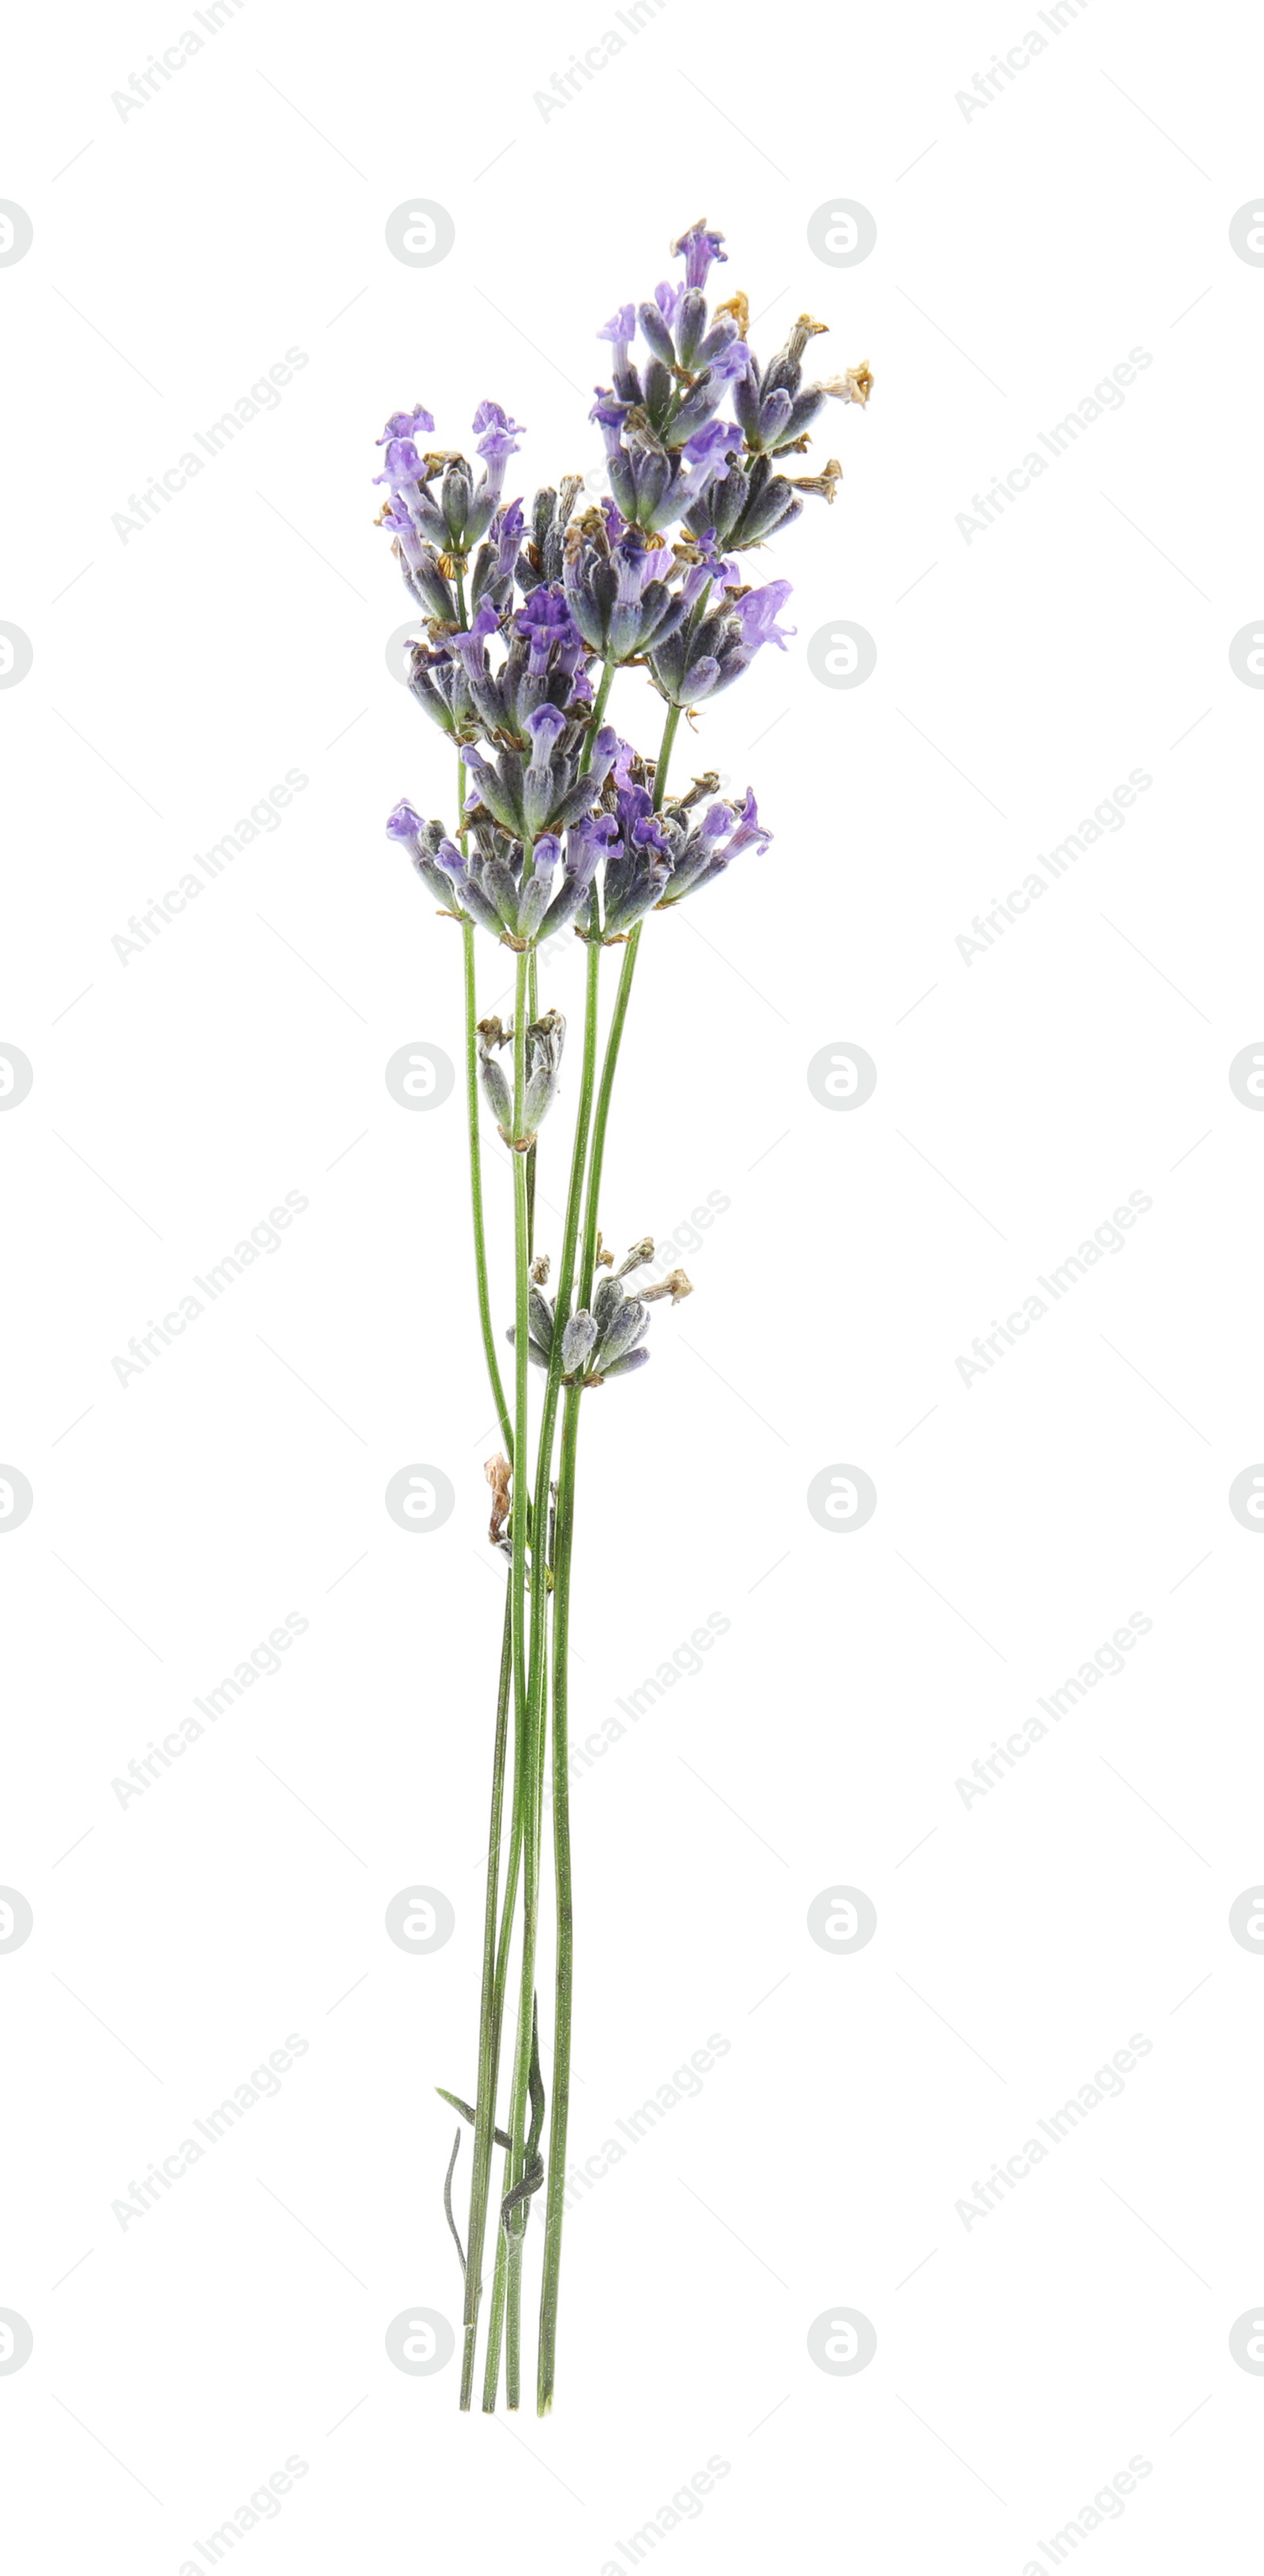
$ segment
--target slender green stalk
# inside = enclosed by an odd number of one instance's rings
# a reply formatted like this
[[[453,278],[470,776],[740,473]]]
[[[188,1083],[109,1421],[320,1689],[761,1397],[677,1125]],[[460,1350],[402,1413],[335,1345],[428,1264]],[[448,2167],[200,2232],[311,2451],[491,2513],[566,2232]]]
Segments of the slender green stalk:
[[[503,2227],[498,2223],[488,2330],[483,2402],[484,2412],[495,2410],[506,2293],[506,2239]],[[503,1902],[496,1964],[493,2007],[498,2029],[502,2027],[521,1855],[516,1811],[511,1827],[511,1850]],[[512,2148],[506,2153],[501,2198],[510,2189],[513,2176]]]
[[[507,1960],[505,1933],[497,1944],[497,1913],[512,1654],[511,1597],[506,1598],[494,1744],[472,2171],[466,2262],[460,2406],[467,2411],[471,2402],[492,2151]],[[483,1201],[477,1053],[474,924],[462,924],[468,1150],[478,1306],[487,1369],[505,1450],[512,1463],[514,1445],[491,1321]],[[464,818],[466,765],[457,753],[457,830],[462,851],[468,846]],[[514,1837],[505,1892],[504,1922],[511,1922],[518,1872],[518,1845]],[[463,579],[457,575],[457,594],[462,625],[466,616]]]
[[[553,1821],[557,1924],[556,2013],[537,2376],[537,2412],[542,2416],[550,2412],[554,2389],[568,2107],[573,1978],[573,1920],[568,1797],[568,1650],[570,1585],[580,1388],[567,1388],[559,1483],[554,1598],[553,1754]],[[597,1215],[610,1100],[635,969],[641,926],[638,922],[628,941],[607,1043],[592,1127],[578,1305],[590,1305],[596,1257]],[[662,805],[669,761],[682,710],[672,705],[668,711],[655,774],[654,811]],[[555,1324],[555,1353],[560,1349],[560,1332]]]
[[[513,1463],[513,1440],[491,1320],[485,1237],[480,1138],[474,924],[467,919],[462,924],[464,979],[464,1021],[468,1144],[477,1290],[481,1331],[490,1384],[506,1454]],[[463,853],[467,851],[467,833],[464,823],[466,765],[457,751],[457,823],[459,843]],[[462,626],[467,622],[463,575],[456,575],[458,609]]]
[[[537,2368],[537,2411],[542,2417],[551,2411],[556,2363],[556,2339],[568,2119],[573,1970],[573,1916],[569,1821],[568,1641],[577,1441],[581,1388],[567,1387],[563,1420],[553,1592],[554,1650],[552,1768],[556,1925],[555,2027],[552,2094],[549,2125],[545,2237]]]
[[[471,2404],[491,2163],[504,1995],[503,1976],[497,1977],[497,1907],[500,1888],[500,1854],[512,1655],[511,1598],[506,1592],[492,1775],[479,2041],[471,2190],[466,2258],[460,2407],[465,2412]],[[516,1865],[510,1871],[516,1886]]]
[[[590,767],[596,732],[600,727],[617,665],[613,660],[607,660],[603,666],[602,676],[593,706],[591,723],[580,764],[581,774],[585,774]]]
[[[526,1156],[513,1150],[515,1254],[515,1418],[517,1467],[513,1478],[511,1591],[515,1709],[515,1832],[521,1844],[523,1867],[523,1921],[519,2017],[510,2123],[513,2182],[522,2180],[533,2014],[538,1891],[538,1779],[528,1710],[525,1612],[528,1487],[526,1464],[528,1449],[529,1272]],[[513,2213],[508,2247],[506,2369],[506,2401],[512,2409],[518,2404],[519,2366],[517,2294],[526,2204]],[[517,958],[515,994],[513,1125],[514,1143],[522,1135],[526,1081],[528,962],[525,953]],[[543,1553],[537,1532],[538,1580],[544,1584]]]
[[[468,1143],[478,1305],[482,1338],[491,1389],[506,1454],[512,1464],[515,1454],[514,1439],[500,1370],[491,1315],[485,1235],[479,1121],[479,1088],[476,1023],[474,924],[467,920],[462,925],[464,960],[464,1001]]]
[[[533,1143],[527,1156],[528,1260],[534,1257],[534,1222],[537,1172],[537,1146]],[[535,1022],[539,1015],[537,955],[534,946],[529,953],[528,997],[527,1012],[529,1024]]]
[[[610,1101],[635,970],[643,922],[638,922],[629,935],[607,1042],[593,1123],[579,1286],[579,1303],[582,1308],[590,1303],[595,1272],[598,1205]],[[657,811],[663,802],[668,764],[682,710],[672,705],[668,711],[655,774],[652,810]]]
[[[592,941],[587,950],[583,1061],[562,1246],[556,1281],[554,1348],[546,1386],[537,1451],[537,1473],[531,1528],[540,1534],[540,1554],[543,1559],[548,1526],[550,1482],[560,1375],[561,1334],[571,1306],[596,1055],[600,948]],[[529,1730],[538,1778],[542,1778],[546,1696],[544,1619],[547,1613],[547,1574],[532,1587],[531,1648],[528,1681]],[[515,2281],[514,2307],[518,2311],[517,2281],[521,2258],[500,2231],[489,2318],[484,2395],[484,2409],[494,2408],[499,2374],[499,2354],[512,2277]],[[593,744],[613,681],[615,664],[605,663],[580,764],[583,772],[591,765]],[[505,2161],[505,2192],[520,2178],[512,2147]],[[538,1899],[540,1800],[537,1792],[535,1845]],[[522,1844],[516,1839],[511,1864],[515,1877]],[[515,1832],[522,1821],[515,1797]],[[536,976],[536,957],[531,952],[531,976]]]

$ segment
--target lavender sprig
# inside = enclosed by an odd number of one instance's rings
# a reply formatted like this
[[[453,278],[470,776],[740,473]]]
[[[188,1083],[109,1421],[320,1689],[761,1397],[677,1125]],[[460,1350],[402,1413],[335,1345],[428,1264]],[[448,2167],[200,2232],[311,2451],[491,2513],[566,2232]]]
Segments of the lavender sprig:
[[[547,2182],[537,2381],[539,2412],[553,2403],[568,2113],[573,1939],[568,1801],[569,1619],[581,1399],[613,1379],[644,1373],[654,1304],[691,1293],[683,1271],[637,1286],[654,1246],[642,1237],[616,1269],[601,1249],[598,1220],[613,1091],[644,925],[719,881],[742,856],[763,875],[771,838],[752,791],[724,798],[711,772],[669,795],[668,771],[680,725],[743,678],[766,645],[786,650],[788,580],[746,581],[742,558],[792,528],[811,496],[834,502],[842,467],[790,473],[831,401],[865,408],[873,386],[867,364],[819,380],[804,375],[808,351],[825,326],[803,313],[767,364],[754,354],[745,295],[710,303],[710,274],[727,259],[723,236],[699,219],[672,245],[684,277],[617,305],[597,335],[610,367],[591,412],[605,443],[609,492],[577,515],[578,477],[540,488],[527,507],[504,486],[525,434],[499,402],[481,401],[472,419],[474,454],[434,445],[435,419],[421,404],[390,415],[382,435],[382,519],[419,620],[408,671],[412,697],[457,755],[459,796],[451,827],[401,799],[386,823],[441,914],[459,924],[463,949],[472,1206],[480,1321],[505,1451],[490,1462],[492,1544],[509,1569],[493,1775],[476,2102],[445,2096],[475,2126],[467,2243],[447,2211],[465,2272],[461,2407],[472,2403],[495,2144],[506,2154],[485,2352],[484,2407],[495,2406],[503,2342],[508,2404],[519,2403],[522,2275],[530,2201]],[[532,1240],[538,1134],[567,1077],[566,1019],[538,1003],[539,963],[566,929],[584,944],[584,1007],[569,1180],[555,1277]],[[514,1226],[512,1421],[497,1364],[482,1210],[480,1096],[510,1154]],[[551,2088],[546,2109],[536,1972],[545,1749],[551,1758],[557,1931]],[[647,755],[605,719],[615,673],[636,672],[662,707],[662,741]],[[513,1018],[477,1017],[478,933],[515,956]],[[508,2113],[496,2118],[509,1959],[517,1932],[518,2002]],[[601,959],[617,945],[623,956],[601,1070],[597,1072]],[[529,1465],[531,1367],[544,1379],[533,1471]],[[514,1756],[508,1838],[502,1836],[512,1699]],[[556,1489],[552,1482],[559,1412],[562,1448]]]

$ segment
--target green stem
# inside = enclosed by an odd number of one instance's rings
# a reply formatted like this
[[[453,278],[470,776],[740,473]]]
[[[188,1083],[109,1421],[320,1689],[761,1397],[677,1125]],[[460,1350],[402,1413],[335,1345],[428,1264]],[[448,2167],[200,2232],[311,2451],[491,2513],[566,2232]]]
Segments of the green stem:
[[[528,1730],[537,1776],[534,1850],[537,1899],[541,1809],[538,1786],[543,1767],[546,1696],[545,1619],[547,1615],[547,1576],[543,1564],[547,1541],[550,1483],[560,1380],[562,1331],[571,1311],[597,1050],[600,948],[594,939],[587,948],[583,1058],[561,1253],[556,1277],[554,1340],[542,1409],[532,1523],[537,1538],[542,1578],[532,1586],[530,1662],[528,1672]],[[490,2306],[484,2396],[485,2410],[495,2406],[501,2340],[508,2311],[511,2349],[520,2312],[521,2239],[508,2241],[501,2230]],[[590,766],[595,735],[608,699],[616,665],[605,663],[580,764],[582,772]],[[521,2177],[521,2161],[512,2147],[505,2159],[505,2191]],[[524,2033],[529,2049],[529,2029],[520,2006],[518,2060],[520,2064]],[[521,1845],[516,1843],[512,1866],[516,1867]]]
[[[515,1419],[517,1467],[513,1478],[511,1595],[515,1714],[515,1830],[523,1859],[523,1926],[519,2015],[510,2124],[513,2182],[522,2178],[533,2013],[538,1889],[538,1781],[528,1706],[525,1615],[528,1490],[526,1467],[528,1444],[529,1270],[526,1155],[513,1150],[515,1256]],[[512,2216],[507,2279],[506,2395],[509,2408],[517,2408],[519,2389],[519,2348],[517,2296],[526,2208],[524,2203]],[[517,958],[515,986],[513,1136],[522,1135],[526,1081],[528,960],[524,953]],[[536,1534],[539,1588],[544,1586],[543,1551]],[[488,2348],[489,2370],[499,2360]]]
[[[489,2191],[504,1994],[503,1976],[497,1977],[497,1909],[512,1652],[511,1600],[507,1591],[504,1620],[493,1759],[474,2135],[466,2262],[460,2407],[465,2412],[471,2404],[479,2304],[482,2288],[481,2271]],[[507,1904],[512,1910],[512,1895],[507,1892]],[[510,1868],[516,1886],[516,1865]]]
[[[591,722],[580,763],[580,774],[586,774],[591,764],[595,736],[603,717],[617,664],[609,659],[604,665],[601,679],[593,706]]]
[[[515,1447],[496,1348],[490,1305],[485,1234],[479,1120],[479,1089],[476,1022],[474,924],[467,920],[462,923],[468,1143],[478,1307],[486,1363],[506,1456],[513,1462]]]
[[[570,1586],[580,1389],[568,1387],[562,1438],[554,1585],[553,1730],[553,1823],[557,1921],[556,2010],[537,2381],[537,2410],[542,2417],[551,2410],[554,2389],[568,2107],[573,1983],[573,1923],[568,1790],[568,1653]],[[638,922],[628,942],[607,1043],[592,1128],[578,1304],[590,1305],[596,1255],[597,1213],[610,1101],[642,929]],[[682,710],[670,706],[655,772],[654,811],[662,805],[670,756]],[[555,1354],[560,1355],[560,1324],[555,1323]],[[591,1086],[591,1069],[586,1059],[586,1096]]]
[[[497,2223],[483,2401],[484,2412],[495,2410],[506,2291],[506,2240],[503,2228]],[[492,2007],[498,2029],[502,2027],[510,1948],[522,1851],[515,1810],[511,1830],[511,1851],[502,1907]],[[501,2197],[510,2189],[513,2178],[511,2149],[505,2156]]]
[[[573,1972],[573,1918],[569,1820],[568,1644],[576,1463],[580,1388],[568,1386],[563,1421],[553,1593],[554,1651],[552,1771],[556,1923],[555,2030],[552,2095],[549,2128],[545,2237],[538,2346],[537,2411],[541,2417],[551,2412],[555,2376],[557,2321],[568,2121]]]
[[[534,1945],[537,1919],[542,1779],[546,1698],[547,1539],[551,1469],[560,1377],[561,1334],[571,1309],[597,1049],[600,949],[594,940],[587,951],[583,1060],[562,1245],[555,1294],[555,1333],[537,1448],[537,1475],[531,1526],[534,1535],[530,1660],[528,1669],[526,1735],[532,1788],[531,1815],[527,1816],[527,1769],[516,1748],[514,1832],[498,1962],[499,1991],[503,2001],[509,1929],[520,1861],[527,1855],[524,1895],[524,1959],[515,2070],[515,2118],[504,2170],[506,2192],[522,2177],[522,2124],[525,2118],[525,2070],[529,2073],[531,2016],[534,2011]],[[486,2411],[495,2408],[502,2334],[508,2321],[507,2390],[510,2406],[517,2405],[522,2235],[507,2238],[503,2227],[499,2231],[489,2316],[483,2404]],[[586,772],[613,681],[615,663],[604,664],[580,766]],[[533,1249],[534,1151],[528,1159],[528,1259]],[[534,1018],[538,1009],[535,950],[529,958],[529,1011]],[[514,2222],[525,2232],[526,2204]],[[531,1968],[527,1969],[528,1918],[530,1922]],[[516,1338],[524,1340],[520,1320]]]
[[[534,1257],[534,1226],[537,1170],[537,1149],[534,1141],[527,1156],[527,1192],[528,1260]],[[528,995],[527,1014],[529,1023],[534,1023],[539,1016],[537,955],[534,946],[529,953]]]
[[[607,1041],[593,1125],[579,1285],[579,1306],[590,1305],[596,1262],[598,1204],[611,1096],[644,922],[638,922],[628,939]],[[667,768],[682,710],[674,705],[669,708],[655,773],[652,810],[659,811],[665,791]]]

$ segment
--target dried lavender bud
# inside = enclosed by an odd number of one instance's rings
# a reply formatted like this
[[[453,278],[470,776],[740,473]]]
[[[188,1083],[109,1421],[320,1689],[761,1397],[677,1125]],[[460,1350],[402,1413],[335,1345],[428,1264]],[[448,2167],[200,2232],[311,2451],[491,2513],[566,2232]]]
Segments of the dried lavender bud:
[[[603,1373],[603,1380],[629,1373],[648,1363],[652,1355],[643,1347],[638,1346],[615,1360],[611,1364]]]
[[[485,1463],[485,1475],[493,1494],[489,1535],[491,1543],[497,1545],[510,1513],[510,1487],[511,1469],[509,1460],[499,1453]]]
[[[604,1375],[609,1367],[644,1338],[651,1320],[648,1309],[640,1299],[626,1299],[608,1328],[602,1335],[590,1365],[595,1374]]]
[[[593,1299],[592,1311],[599,1335],[604,1336],[608,1331],[618,1311],[625,1301],[625,1292],[619,1279],[613,1276],[602,1280],[596,1289]]]
[[[653,1259],[654,1255],[654,1244],[652,1238],[644,1237],[630,1248],[623,1261],[613,1275],[617,1279],[621,1280],[629,1273]]]
[[[530,1279],[541,1287],[547,1282],[550,1268],[550,1257],[545,1254],[537,1254],[530,1266]]]
[[[529,1027],[527,1076],[523,1106],[523,1130],[527,1137],[533,1137],[552,1103],[555,1093],[564,1044],[566,1024],[564,1015],[550,1010]]]
[[[554,1331],[554,1310],[552,1302],[545,1297],[541,1289],[533,1281],[529,1288],[529,1327],[533,1340],[540,1345],[546,1356],[551,1354]]]
[[[660,1283],[638,1290],[637,1295],[640,1302],[647,1305],[670,1294],[674,1306],[684,1297],[694,1292],[692,1284],[682,1269],[673,1269]]]
[[[597,1326],[591,1313],[581,1308],[568,1321],[563,1330],[561,1355],[563,1375],[569,1377],[582,1373],[586,1368],[589,1356],[597,1340]]]
[[[477,1032],[479,1044],[479,1071],[487,1098],[502,1134],[507,1132],[512,1122],[512,1095],[503,1069],[497,1061],[493,1049],[507,1044],[511,1033],[503,1030],[498,1019],[479,1023]]]

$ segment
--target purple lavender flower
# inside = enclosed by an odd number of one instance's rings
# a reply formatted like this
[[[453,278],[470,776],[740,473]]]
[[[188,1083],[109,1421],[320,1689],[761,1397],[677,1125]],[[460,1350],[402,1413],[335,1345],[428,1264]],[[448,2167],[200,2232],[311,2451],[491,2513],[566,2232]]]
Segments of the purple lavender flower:
[[[667,810],[666,825],[672,838],[674,855],[670,881],[658,908],[667,909],[721,874],[740,852],[753,847],[761,856],[773,836],[759,821],[754,792],[748,789],[744,804],[739,810],[726,800],[716,800],[698,819],[681,807]]]
[[[780,580],[748,592],[737,604],[736,613],[742,625],[743,641],[751,656],[764,643],[775,642],[784,652],[787,638],[797,634],[797,629],[778,627],[776,620],[792,592],[792,585],[787,580]]]
[[[424,821],[406,800],[401,800],[392,811],[385,826],[388,837],[407,850],[413,865],[445,911],[454,912],[460,917],[463,907],[463,899],[442,855],[454,846],[445,840],[442,823]],[[452,853],[460,861],[460,852]]]
[[[571,720],[551,704],[544,704],[526,719],[525,731],[531,748],[529,764],[516,749],[505,748],[494,765],[472,746],[465,755],[472,782],[466,810],[472,818],[485,810],[504,830],[526,842],[544,831],[557,832],[575,822],[596,804],[614,758],[618,740],[612,728],[604,727],[594,738],[590,768],[581,774],[579,760],[587,729],[585,720]]]
[[[700,218],[672,246],[673,256],[684,256],[686,260],[686,289],[704,288],[711,265],[717,261],[724,263],[728,256],[722,248],[723,234],[706,230],[705,218]]]
[[[693,616],[650,658],[655,680],[669,702],[686,708],[726,688],[748,668],[762,644],[774,641],[784,650],[785,634],[775,622],[790,592],[790,584],[777,581],[734,602],[723,592],[720,603],[699,618]],[[686,591],[707,578],[701,565],[687,577]]]
[[[427,410],[418,405],[411,411],[400,411],[391,415],[386,424],[382,437],[377,443],[382,446],[398,439],[414,439],[417,433],[433,434],[435,427],[434,419]]]
[[[648,648],[674,630],[684,613],[683,597],[671,589],[668,577],[675,569],[668,549],[647,547],[636,529],[611,545],[604,530],[588,534],[568,560],[565,578],[566,594],[572,617],[585,642],[605,658],[619,663]]]
[[[770,457],[760,454],[748,465],[729,461],[722,476],[714,470],[701,490],[691,495],[683,513],[686,531],[723,549],[740,550],[758,544],[789,526],[804,506],[790,480],[775,471]]]
[[[477,740],[480,719],[467,674],[457,656],[446,647],[431,648],[419,641],[412,642],[408,684],[413,697],[451,739],[460,745]]]
[[[562,578],[565,563],[567,536],[575,501],[583,485],[579,476],[562,477],[559,487],[537,491],[532,502],[529,536],[524,540],[516,567],[519,586],[525,594],[541,583],[554,584]]]
[[[618,832],[617,818],[607,813],[583,815],[568,831],[563,862],[563,883],[553,899],[541,925],[541,936],[547,937],[573,919],[588,893],[597,869]]]
[[[621,306],[596,335],[612,345],[612,372],[616,393],[625,401],[635,403],[642,399],[640,380],[631,362],[630,353],[636,329],[636,308],[630,303]]]
[[[401,799],[388,817],[385,829],[388,836],[409,848],[410,854],[416,858],[420,848],[419,836],[423,827],[423,819],[406,800]]]
[[[581,636],[572,618],[565,593],[559,586],[541,584],[531,592],[514,619],[515,632],[528,643],[528,673],[533,679],[560,665],[568,678],[579,658]]]
[[[473,721],[462,729],[461,740],[473,740],[479,730],[524,752],[530,747],[529,719],[540,706],[574,711],[591,694],[582,667],[584,644],[571,616],[560,584],[534,587],[521,609],[504,622],[491,596],[485,596],[468,629],[451,637],[448,652],[462,664]],[[505,643],[505,657],[496,671],[491,666],[487,646],[497,637]]]
[[[471,578],[471,606],[476,610],[486,597],[502,611],[507,607],[512,596],[514,573],[523,534],[522,502],[515,500],[500,506],[495,513],[484,541],[480,543],[474,559]]]
[[[427,539],[443,553],[464,558],[486,533],[500,506],[505,469],[509,456],[516,451],[521,432],[499,405],[486,401],[478,406],[474,423],[484,470],[476,491],[469,461],[457,454],[442,460],[420,455],[408,423],[416,423],[418,415],[393,414],[384,439],[384,470],[375,480],[389,485],[396,514],[403,512],[420,538]],[[444,465],[437,495],[429,487],[441,461]]]

